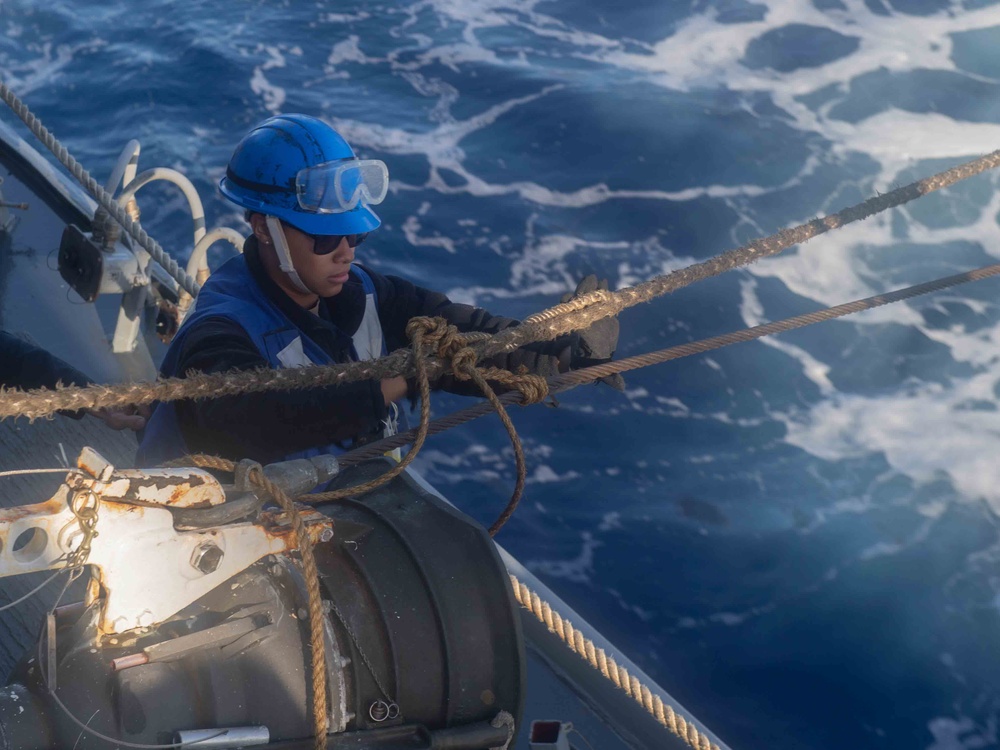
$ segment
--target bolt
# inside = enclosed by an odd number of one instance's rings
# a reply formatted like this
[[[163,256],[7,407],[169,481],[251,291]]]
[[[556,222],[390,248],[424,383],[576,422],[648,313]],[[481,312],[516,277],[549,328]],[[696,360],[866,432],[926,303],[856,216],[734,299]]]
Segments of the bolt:
[[[211,542],[207,542],[197,547],[192,556],[191,563],[194,568],[204,574],[210,574],[215,572],[219,567],[224,556],[223,552],[218,546]]]

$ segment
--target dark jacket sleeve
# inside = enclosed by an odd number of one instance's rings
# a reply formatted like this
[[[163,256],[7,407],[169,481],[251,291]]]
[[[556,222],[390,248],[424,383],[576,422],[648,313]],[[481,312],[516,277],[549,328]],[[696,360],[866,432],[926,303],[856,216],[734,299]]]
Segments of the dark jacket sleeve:
[[[481,308],[453,302],[444,294],[423,288],[397,276],[384,276],[366,269],[375,283],[379,304],[379,313],[388,349],[392,350],[410,346],[405,331],[409,319],[419,316],[442,317],[454,325],[462,332],[483,332],[493,334],[519,324],[518,320],[494,315]],[[525,346],[511,353],[491,358],[486,364],[514,371],[524,367],[530,373],[547,376],[558,373],[560,360],[568,361],[569,351],[578,339],[574,334],[548,342],[539,342]],[[447,376],[438,385],[446,390],[465,395],[478,394],[478,388],[472,383],[455,383]]]
[[[178,402],[176,407],[181,430],[189,450],[270,462],[300,450],[336,442],[348,442],[356,436],[379,435],[386,410],[379,381],[361,381],[342,385],[284,392],[274,391]],[[206,319],[190,332],[184,340],[179,359],[178,374],[196,371],[208,373],[269,367],[267,360],[260,354],[247,334],[237,323],[224,319]]]

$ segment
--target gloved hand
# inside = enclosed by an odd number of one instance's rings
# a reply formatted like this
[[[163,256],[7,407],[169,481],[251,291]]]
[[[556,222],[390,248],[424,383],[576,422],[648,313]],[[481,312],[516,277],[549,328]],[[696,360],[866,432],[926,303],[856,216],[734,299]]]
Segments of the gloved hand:
[[[619,336],[619,323],[616,316],[602,319],[595,322],[587,329],[579,333],[579,340],[571,353],[570,368],[575,369],[604,363],[612,359],[616,349]],[[565,303],[576,297],[582,296],[599,289],[608,290],[608,280],[598,281],[596,275],[590,274],[580,281],[574,293],[565,293],[559,301]],[[620,392],[625,390],[625,382],[621,374],[616,373],[599,380]]]

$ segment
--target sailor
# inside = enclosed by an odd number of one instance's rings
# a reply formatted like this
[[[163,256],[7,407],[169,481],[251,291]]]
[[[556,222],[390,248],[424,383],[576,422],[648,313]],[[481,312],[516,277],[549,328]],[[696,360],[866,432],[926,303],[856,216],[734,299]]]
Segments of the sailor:
[[[54,389],[57,384],[83,386],[91,385],[93,381],[80,371],[41,348],[4,331],[0,331],[0,386],[25,390],[40,388]],[[101,420],[110,428],[116,430],[140,430],[147,424],[144,416],[135,409],[123,410],[85,409],[60,413],[78,420],[88,414]]]
[[[219,186],[224,196],[243,208],[252,230],[242,253],[211,274],[164,358],[161,375],[183,377],[192,370],[207,373],[260,368],[285,368],[373,359],[409,344],[404,329],[414,316],[440,316],[464,331],[498,332],[518,322],[469,305],[453,303],[444,294],[422,288],[399,276],[383,275],[354,261],[367,238],[382,222],[371,207],[385,200],[389,173],[383,161],[358,158],[345,140],[326,123],[302,114],[273,116],[253,128],[238,144]],[[394,432],[398,403],[413,395],[413,385],[400,376],[303,390],[232,395],[158,404],[140,447],[139,465],[153,465],[191,453],[205,452],[236,460],[249,458],[262,463],[346,450]],[[490,364],[544,375],[611,359],[618,340],[618,321],[610,317],[582,333],[524,347]],[[458,393],[475,393],[475,387],[443,379],[434,386]],[[593,275],[580,283],[578,294],[598,288]]]

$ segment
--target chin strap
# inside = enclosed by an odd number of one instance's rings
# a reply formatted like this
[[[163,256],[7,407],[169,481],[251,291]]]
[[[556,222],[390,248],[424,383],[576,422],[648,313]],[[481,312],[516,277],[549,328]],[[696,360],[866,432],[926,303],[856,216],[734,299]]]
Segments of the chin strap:
[[[294,267],[283,228],[279,219],[270,215],[266,215],[265,219],[276,250],[280,268],[289,278],[295,287],[304,294],[315,294],[303,282]]]

